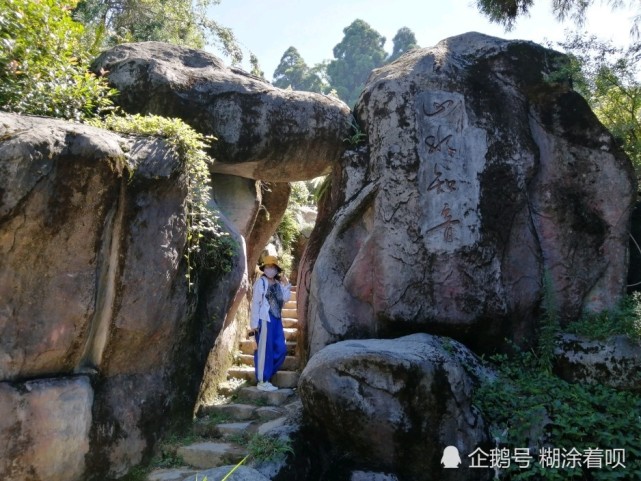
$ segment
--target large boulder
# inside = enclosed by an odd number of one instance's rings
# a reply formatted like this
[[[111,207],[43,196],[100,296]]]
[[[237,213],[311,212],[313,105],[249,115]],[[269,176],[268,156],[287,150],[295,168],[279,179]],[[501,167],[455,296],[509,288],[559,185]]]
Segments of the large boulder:
[[[559,337],[555,350],[554,369],[556,374],[569,382],[576,382],[605,385],[619,389],[641,392],[641,343],[624,335],[613,336],[603,340],[591,339],[581,336],[566,333]]]
[[[226,68],[220,59],[206,52],[158,42],[146,42],[119,45],[101,54],[93,64],[94,71],[106,75],[110,83],[120,91],[118,102],[127,112],[162,115],[181,118],[202,133],[214,135],[218,140],[212,144],[211,154],[218,160],[211,166],[214,172],[277,182],[308,179],[327,174],[344,149],[343,139],[349,135],[350,108],[337,99],[319,94],[278,89],[264,80],[234,68]]]
[[[306,313],[309,350],[312,354],[331,342],[347,338],[390,337],[409,332],[424,331],[450,335],[481,351],[497,348],[507,336],[522,344],[534,336],[544,291],[552,292],[563,323],[576,318],[584,311],[596,311],[615,306],[624,291],[627,265],[629,216],[636,189],[632,165],[569,82],[553,82],[567,61],[564,55],[526,41],[506,41],[473,32],[444,40],[431,49],[415,49],[394,62],[372,73],[355,109],[368,140],[369,162],[353,162],[348,156],[339,183],[346,190],[343,203],[335,203],[328,232],[317,231],[324,239],[310,275]]]
[[[392,340],[355,340],[338,342],[323,349],[311,358],[301,375],[299,387],[305,418],[320,434],[319,439],[326,439],[354,463],[374,470],[393,471],[408,480],[469,480],[469,470],[442,470],[441,459],[445,446],[456,446],[465,466],[469,466],[467,455],[488,441],[484,421],[471,402],[473,391],[482,380],[494,378],[493,373],[483,366],[479,359],[461,344],[453,340],[424,334],[415,334]],[[486,479],[482,474],[476,479]]]
[[[187,190],[184,163],[159,139],[128,137],[86,126],[55,120],[0,113],[0,300],[0,381],[18,383],[28,380],[86,373],[93,381],[83,409],[90,412],[89,451],[80,451],[87,470],[80,479],[114,479],[151,454],[153,444],[167,423],[169,413],[191,417],[207,356],[220,330],[246,267],[242,249],[231,254],[227,273],[193,270],[191,290],[187,283],[184,253],[187,236],[185,214]],[[52,402],[51,418],[68,422],[70,436],[82,410],[72,414]],[[23,457],[8,459],[18,467],[29,468]],[[28,439],[26,423],[14,434],[21,439]],[[48,468],[53,472],[66,466],[62,460]],[[229,235],[238,242],[241,238],[231,230]],[[58,385],[51,382],[52,397]]]

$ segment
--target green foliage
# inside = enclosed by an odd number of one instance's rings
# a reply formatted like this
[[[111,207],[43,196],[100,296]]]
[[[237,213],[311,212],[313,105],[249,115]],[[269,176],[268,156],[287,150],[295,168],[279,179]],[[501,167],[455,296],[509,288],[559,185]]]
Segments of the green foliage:
[[[291,88],[294,90],[317,92],[321,93],[326,89],[327,85],[323,77],[324,63],[312,68],[308,67],[298,51],[295,47],[291,46],[284,53],[273,75],[273,85],[282,88]]]
[[[312,187],[310,190],[312,194],[315,204],[318,205],[322,196],[327,192],[329,192],[331,187],[331,175],[325,175],[327,176],[318,177],[309,181]]]
[[[242,52],[231,30],[210,19],[206,11],[212,6],[219,4],[220,0],[143,0],[136,1],[122,0],[81,0],[73,12],[74,18],[87,26],[88,37],[86,42],[94,53],[101,49],[125,42],[160,41],[197,48],[201,48],[208,43],[220,46],[225,54],[229,55],[235,65],[242,60]]]
[[[516,481],[529,479],[546,480],[594,480],[635,479],[641,475],[641,447],[638,442],[641,437],[641,395],[596,384],[571,384],[554,375],[551,368],[556,335],[558,331],[557,308],[553,295],[553,287],[550,276],[547,272],[544,277],[543,315],[537,352],[516,352],[514,356],[496,355],[491,358],[500,374],[497,380],[485,382],[475,394],[474,402],[482,411],[486,420],[490,420],[490,431],[498,448],[508,448],[512,454],[516,448],[529,448],[533,459],[529,468],[522,468],[515,464],[500,472],[499,478]],[[604,313],[586,318],[569,326],[569,331],[593,337],[604,337],[618,333],[627,333],[634,326],[637,337],[641,331],[641,294],[624,299],[616,313]],[[557,469],[542,465],[538,457],[543,447],[569,450],[573,448],[582,454],[587,448],[622,449],[626,452],[625,469],[612,470],[605,467],[599,470],[580,467],[561,466]]]
[[[387,62],[391,62],[395,60],[405,53],[409,52],[411,50],[419,47],[415,35],[412,30],[406,27],[401,27],[393,38],[393,50],[391,56],[387,60]]]
[[[134,468],[130,470],[124,478],[121,478],[121,481],[146,481],[151,468],[139,466],[135,466]]]
[[[637,292],[629,296],[625,297],[615,309],[598,313],[584,315],[581,319],[569,324],[566,329],[568,332],[587,337],[591,339],[603,339],[615,335],[626,335],[631,338],[641,342],[641,293]]]
[[[502,24],[506,30],[511,30],[519,17],[527,16],[535,0],[476,0],[476,5],[480,12],[488,17],[493,22]],[[552,4],[553,12],[559,21],[571,19],[579,25],[584,24],[586,13],[588,8],[595,3],[595,0],[553,0]],[[628,2],[621,0],[606,0],[602,2],[610,5],[613,9],[625,6]],[[634,29],[636,29],[636,22],[640,19],[636,18]]]
[[[538,335],[538,351],[539,367],[544,371],[550,373],[552,370],[557,333],[559,328],[558,317],[558,307],[555,299],[553,282],[549,272],[545,272],[543,278],[543,315],[540,322],[540,327]]]
[[[290,183],[291,189],[289,200],[290,204],[298,206],[303,206],[312,204],[313,198],[305,181],[296,181]]]
[[[575,89],[585,97],[599,119],[610,131],[632,161],[638,176],[641,176],[641,83],[639,79],[639,53],[641,45],[637,44],[625,49],[613,46],[611,42],[600,41],[594,36],[576,32],[558,45],[572,56],[568,70],[572,70],[572,78]]]
[[[264,73],[259,64],[259,61],[256,55],[252,52],[250,52],[250,56],[251,74],[264,79]]]
[[[158,116],[142,116],[137,114],[123,116],[111,115],[102,120],[92,120],[90,124],[123,133],[154,136],[163,138],[171,149],[185,162],[187,177],[187,210],[186,214],[187,230],[187,244],[185,257],[187,261],[188,271],[186,275],[190,289],[194,286],[193,272],[196,266],[228,273],[231,268],[231,260],[237,248],[234,242],[222,228],[215,212],[210,209],[209,204],[210,199],[209,166],[212,160],[205,152],[209,142],[216,139],[198,133],[180,119],[171,119]]]
[[[591,480],[637,479],[641,478],[641,447],[638,441],[641,437],[641,396],[600,385],[570,384],[540,368],[540,361],[531,353],[520,353],[512,358],[502,355],[492,357],[501,375],[496,381],[484,384],[476,393],[474,401],[484,414],[484,418],[491,421],[490,430],[498,447],[508,447],[513,454],[515,448],[529,448],[534,461],[529,468],[520,468],[515,464],[501,473],[500,479],[517,480],[533,479],[542,480]],[[590,475],[581,468],[570,468],[553,469],[543,466],[538,462],[537,453],[543,446],[570,450],[575,447],[581,453],[587,448],[616,449],[625,449],[626,456],[625,469],[589,469]]]
[[[250,458],[251,458],[257,461],[268,461],[281,458],[282,457],[289,453],[293,453],[293,449],[290,440],[285,440],[278,437],[263,435],[256,433],[248,441],[247,446]]]
[[[506,30],[511,30],[514,26],[517,18],[528,14],[529,10],[534,2],[534,0],[476,0],[477,7],[481,13],[488,17],[491,22],[502,24]]]
[[[245,434],[236,436],[237,441],[231,441],[248,447],[249,454],[245,457],[231,469],[221,481],[225,481],[236,470],[250,458],[259,462],[277,459],[294,452],[290,440],[285,440],[278,438],[266,436],[257,433],[250,437]]]
[[[354,147],[364,143],[367,137],[360,127],[354,116],[351,116],[349,127],[350,127],[350,135],[342,140],[353,147]]]
[[[276,233],[282,242],[283,250],[289,252],[293,246],[296,239],[300,233],[300,228],[297,223],[292,211],[289,207],[285,212]]]
[[[331,81],[331,85],[337,92],[338,96],[350,106],[355,104],[371,71],[376,68],[382,66],[387,58],[387,54],[383,48],[386,39],[363,20],[358,19],[343,30],[344,34],[343,40],[333,48],[334,59],[328,63],[327,73]]]
[[[36,2],[32,0],[0,0],[0,79],[0,104],[5,110],[28,114],[52,116],[80,121],[109,110],[112,104],[111,98],[117,92],[107,86],[106,80],[87,72],[88,54],[83,47],[82,41],[84,30],[83,26],[72,19],[69,12],[76,5],[76,0],[44,0]]]

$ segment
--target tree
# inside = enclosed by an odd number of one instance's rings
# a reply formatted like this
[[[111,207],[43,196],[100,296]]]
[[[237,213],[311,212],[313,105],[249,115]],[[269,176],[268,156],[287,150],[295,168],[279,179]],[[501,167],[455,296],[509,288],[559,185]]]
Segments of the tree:
[[[535,0],[477,0],[477,8],[492,21],[504,25],[507,31],[512,29],[518,17],[528,14]],[[579,25],[583,24],[588,7],[595,3],[595,0],[552,0],[553,11],[559,21],[571,18]],[[600,0],[600,3],[605,3],[609,5],[613,8],[619,8],[629,4],[639,3],[638,0],[632,0],[629,2],[622,0]],[[634,21],[633,30],[637,30],[637,22],[640,20],[638,15]]]
[[[571,57],[571,72],[574,88],[585,97],[599,119],[611,132],[632,161],[638,174],[641,174],[641,82],[639,78],[641,45],[637,44],[627,48],[616,47],[610,42],[604,42],[584,33],[576,33],[572,36],[568,36],[568,40],[559,44]]]
[[[391,55],[387,61],[391,62],[395,60],[405,53],[415,48],[419,48],[415,35],[412,30],[406,27],[401,27],[393,38],[393,50]]]
[[[328,63],[327,73],[331,81],[331,86],[336,90],[339,97],[351,106],[355,104],[367,78],[373,69],[382,66],[388,56],[383,47],[386,39],[363,20],[358,19],[343,30],[344,34],[343,40],[333,48],[334,59]]]
[[[3,109],[16,112],[59,117],[77,120],[82,120],[111,105],[110,97],[116,92],[107,86],[106,80],[95,76],[86,69],[89,59],[82,41],[84,30],[83,26],[71,18],[70,11],[76,6],[76,0],[0,0],[0,45],[0,104]]]
[[[74,18],[85,25],[90,38],[91,49],[94,53],[103,48],[125,42],[150,41],[162,41],[201,49],[206,43],[217,44],[229,56],[234,64],[240,63],[243,55],[231,30],[208,18],[207,7],[219,4],[221,0],[135,0],[81,0],[73,12]]]
[[[259,64],[259,61],[256,55],[252,52],[250,52],[250,56],[251,74],[264,79],[264,72],[261,68]]]
[[[279,64],[274,72],[273,79],[273,84],[280,88],[286,88],[290,87],[295,90],[318,92],[322,92],[325,86],[322,75],[324,64],[320,64],[313,68],[309,68],[296,48],[292,46],[286,50],[281,59]]]

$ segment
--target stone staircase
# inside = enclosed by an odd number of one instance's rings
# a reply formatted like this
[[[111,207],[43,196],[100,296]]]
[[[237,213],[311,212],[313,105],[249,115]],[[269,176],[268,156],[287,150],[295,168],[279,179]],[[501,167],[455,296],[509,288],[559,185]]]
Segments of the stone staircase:
[[[146,477],[147,481],[184,481],[205,470],[221,466],[238,464],[248,453],[246,442],[254,433],[263,434],[285,424],[288,415],[294,411],[299,403],[295,390],[298,380],[299,359],[296,354],[296,342],[298,330],[298,323],[296,305],[296,288],[293,286],[291,300],[283,307],[283,323],[287,345],[288,354],[283,366],[272,379],[272,384],[279,387],[279,391],[267,392],[259,391],[256,386],[253,362],[253,341],[247,338],[241,341],[236,357],[237,364],[228,370],[227,381],[219,385],[219,403],[201,408],[188,436],[184,442],[163,445],[161,456],[165,459],[170,459],[184,465],[154,470]]]

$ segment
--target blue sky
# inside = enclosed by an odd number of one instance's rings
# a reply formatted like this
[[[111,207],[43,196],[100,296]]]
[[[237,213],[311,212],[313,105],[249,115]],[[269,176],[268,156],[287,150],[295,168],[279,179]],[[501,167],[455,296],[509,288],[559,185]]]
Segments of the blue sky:
[[[546,40],[556,41],[564,39],[564,31],[575,26],[571,21],[561,25],[551,14],[551,0],[536,0],[530,16],[521,18],[512,32],[505,32],[501,25],[492,24],[478,12],[473,0],[324,0],[320,1],[292,0],[222,0],[221,4],[211,8],[211,16],[220,23],[233,29],[247,57],[249,49],[256,54],[269,81],[284,52],[289,46],[295,46],[310,66],[323,60],[333,58],[332,49],[343,37],[343,29],[357,18],[361,18],[387,38],[386,50],[391,53],[393,36],[400,27],[406,26],[413,30],[421,47],[433,46],[442,39],[469,31],[476,31],[504,38],[517,38],[531,40],[540,43]],[[609,7],[597,5],[590,8],[587,22],[584,28],[604,39],[611,39],[619,44],[629,42],[629,32],[634,11],[626,10],[612,12]],[[221,55],[214,48],[207,48],[215,53]]]

